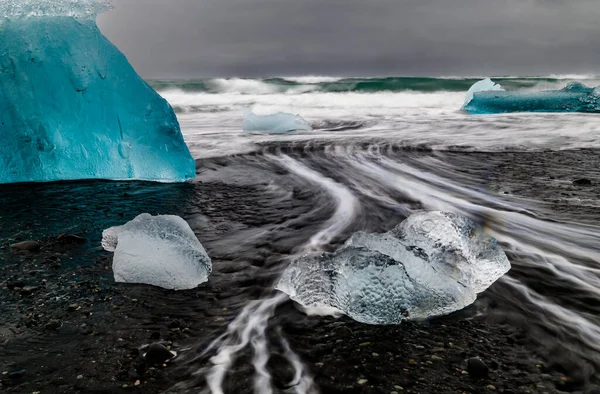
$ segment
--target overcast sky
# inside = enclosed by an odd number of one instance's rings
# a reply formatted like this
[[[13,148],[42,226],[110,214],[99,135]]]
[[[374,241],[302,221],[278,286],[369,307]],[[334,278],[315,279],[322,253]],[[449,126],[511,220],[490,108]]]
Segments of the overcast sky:
[[[411,75],[538,75],[554,73],[600,73],[600,0],[113,0],[115,9],[98,17],[101,30],[126,54],[140,74],[147,78],[243,76],[329,75],[338,76]]]

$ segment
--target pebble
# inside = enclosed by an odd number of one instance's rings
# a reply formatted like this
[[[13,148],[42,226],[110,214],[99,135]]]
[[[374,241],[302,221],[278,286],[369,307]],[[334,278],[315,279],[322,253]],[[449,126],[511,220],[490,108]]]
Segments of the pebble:
[[[360,379],[356,382],[360,385],[364,385],[369,382],[368,381],[367,379]]]
[[[592,181],[588,179],[583,178],[581,179],[577,179],[572,182],[574,186],[592,186]]]
[[[443,358],[435,355],[432,355],[431,358],[432,360],[439,361],[443,360]]]
[[[172,352],[168,350],[165,346],[159,343],[154,343],[149,346],[147,351],[144,357],[145,357],[148,362],[152,364],[162,364],[167,361],[173,358],[174,356]]]
[[[371,345],[371,342],[366,342],[359,344],[359,347],[365,347]]]
[[[26,251],[39,251],[40,249],[40,244],[36,241],[25,241],[21,242],[10,245],[11,250]]]
[[[59,329],[62,325],[62,323],[58,320],[50,320],[45,326],[46,329],[51,330],[55,330]]]
[[[489,373],[489,369],[485,363],[481,359],[477,357],[472,357],[467,362],[467,368],[469,375],[476,379],[482,379],[487,378]]]
[[[86,238],[71,234],[66,234],[58,237],[57,240],[62,242],[66,244],[84,244],[88,242]]]
[[[487,389],[491,391],[495,391],[496,389],[496,387],[492,385],[488,385],[487,388]]]

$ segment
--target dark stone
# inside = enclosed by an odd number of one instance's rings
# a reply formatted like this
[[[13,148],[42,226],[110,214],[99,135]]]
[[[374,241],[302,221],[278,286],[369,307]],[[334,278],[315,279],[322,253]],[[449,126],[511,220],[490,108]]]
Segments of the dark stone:
[[[573,185],[578,186],[592,186],[592,184],[591,180],[582,178],[584,179],[579,179],[572,181]]]
[[[484,379],[488,377],[489,369],[487,365],[478,357],[472,357],[467,362],[467,370],[469,374],[472,378],[479,379]]]
[[[335,335],[339,337],[346,338],[353,336],[353,333],[351,329],[345,326],[340,326],[342,327],[338,327],[334,332],[334,336]]]
[[[17,379],[21,379],[26,375],[27,371],[26,369],[22,369],[14,371],[8,373],[9,378],[16,380]]]
[[[175,320],[170,323],[169,322],[168,328],[173,329],[179,328],[181,327],[181,323],[177,320]]]
[[[58,320],[50,320],[45,326],[46,329],[51,330],[55,330],[59,329],[62,325],[62,323]]]
[[[11,290],[18,289],[23,289],[21,288],[25,287],[25,283],[21,281],[17,280],[17,281],[8,282],[7,284],[7,288]]]
[[[28,251],[32,252],[39,251],[40,249],[40,244],[36,241],[25,241],[21,242],[10,245],[11,250],[22,251]]]
[[[163,344],[156,343],[149,346],[145,356],[144,356],[148,363],[153,364],[162,364],[174,357],[173,353],[167,349]]]
[[[26,286],[21,289],[20,294],[23,296],[29,296],[33,294],[34,292],[38,290],[38,287],[34,286]]]
[[[58,237],[58,241],[64,244],[74,245],[78,245],[87,243],[88,241],[86,238],[71,234],[66,234]]]

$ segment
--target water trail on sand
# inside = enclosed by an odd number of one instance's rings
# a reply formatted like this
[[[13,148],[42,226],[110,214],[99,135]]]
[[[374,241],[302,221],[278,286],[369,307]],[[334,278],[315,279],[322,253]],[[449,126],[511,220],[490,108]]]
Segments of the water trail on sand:
[[[444,163],[427,159],[417,160],[419,166],[397,161],[388,157],[377,155],[356,154],[352,156],[336,157],[337,161],[344,159],[349,166],[344,167],[343,175],[374,182],[389,190],[395,190],[419,202],[423,209],[453,211],[479,222],[502,244],[513,264],[513,270],[500,281],[499,285],[491,289],[496,302],[510,305],[521,312],[531,327],[550,334],[547,342],[540,343],[541,349],[551,346],[561,346],[565,342],[576,358],[600,366],[600,359],[597,355],[600,348],[600,321],[596,307],[590,300],[600,299],[600,252],[597,246],[600,242],[600,228],[595,225],[561,223],[541,218],[553,213],[540,211],[534,201],[519,200],[517,204],[490,193],[479,190],[472,185],[464,186],[455,181],[462,176],[446,164],[444,170],[454,175],[446,177],[439,176]],[[552,290],[566,287],[570,291],[566,294],[556,293]],[[565,338],[552,345],[550,338]],[[539,287],[540,280],[545,284]]]
[[[253,355],[252,362],[255,371],[254,380],[254,394],[270,394],[274,392],[271,376],[267,366],[270,356],[268,335],[269,321],[274,314],[277,307],[288,299],[287,295],[279,293],[270,298],[250,302],[229,325],[226,332],[217,339],[204,351],[203,355],[217,352],[210,360],[211,366],[197,372],[205,376],[208,388],[212,394],[224,394],[224,384],[227,373],[231,370],[235,362],[249,346]],[[335,205],[334,213],[324,224],[322,229],[316,233],[302,249],[302,253],[317,251],[329,243],[350,225],[359,211],[360,204],[354,194],[346,187],[307,167],[297,160],[285,155],[268,158],[304,180],[316,185],[328,194],[327,201],[333,201]],[[294,378],[287,386],[290,392],[298,394],[317,394],[318,390],[310,373],[284,337],[277,331],[279,344],[283,350],[283,356],[294,370]]]
[[[360,208],[358,200],[352,192],[346,187],[327,178],[315,171],[310,169],[297,160],[285,155],[278,157],[270,157],[288,170],[304,178],[309,181],[318,185],[330,195],[334,200],[336,204],[336,209],[332,217],[325,223],[324,228],[312,237],[304,252],[318,251],[324,245],[328,244],[349,225],[357,214]]]

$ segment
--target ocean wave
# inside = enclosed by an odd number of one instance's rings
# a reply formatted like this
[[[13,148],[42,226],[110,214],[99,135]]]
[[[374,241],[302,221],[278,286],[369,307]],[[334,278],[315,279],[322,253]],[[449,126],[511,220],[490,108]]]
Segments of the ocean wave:
[[[304,84],[308,84],[329,83],[339,81],[345,78],[340,77],[320,76],[298,76],[296,77],[281,77],[281,79],[297,83]]]
[[[191,80],[161,81],[150,81],[151,85],[158,91],[165,91],[177,89],[187,92],[214,94],[263,95],[279,94],[296,95],[315,93],[362,93],[369,94],[383,92],[418,92],[422,93],[445,92],[466,92],[472,84],[481,79],[480,77],[468,77],[464,78],[454,77],[427,78],[411,77],[359,78],[346,78],[309,76],[307,77],[296,77],[257,79],[235,78],[222,78]],[[592,75],[553,75],[542,77],[512,77],[508,76],[492,77],[498,81],[508,90],[534,90],[559,89],[565,86],[571,81],[576,81],[580,80],[591,86],[600,85],[600,78]]]

